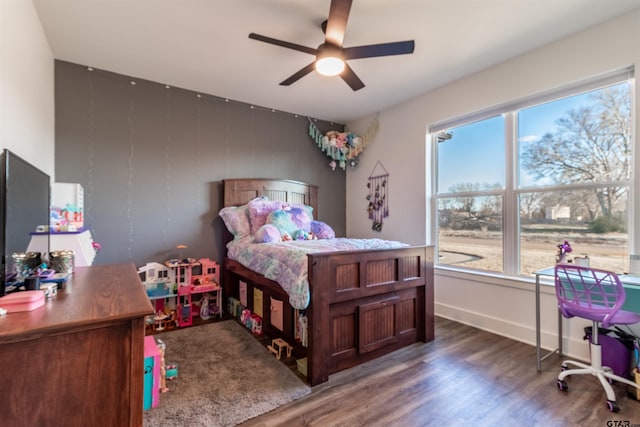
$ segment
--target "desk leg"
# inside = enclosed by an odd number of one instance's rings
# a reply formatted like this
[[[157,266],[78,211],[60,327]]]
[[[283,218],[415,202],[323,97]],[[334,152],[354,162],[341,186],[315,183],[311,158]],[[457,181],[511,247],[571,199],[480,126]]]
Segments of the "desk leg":
[[[558,353],[561,357],[563,354],[563,333],[562,320],[563,318],[560,309],[558,309]]]
[[[536,351],[537,371],[540,372],[541,370],[541,342],[540,319],[540,275],[536,274],[535,292],[536,308],[535,306],[536,314]]]
[[[558,346],[556,350],[551,351],[543,357],[541,355],[541,336],[540,313],[540,275],[536,274],[535,294],[536,298],[536,353],[537,371],[541,372],[541,362],[552,354],[557,353],[562,356],[563,354],[563,350],[562,315],[560,310],[558,308]]]

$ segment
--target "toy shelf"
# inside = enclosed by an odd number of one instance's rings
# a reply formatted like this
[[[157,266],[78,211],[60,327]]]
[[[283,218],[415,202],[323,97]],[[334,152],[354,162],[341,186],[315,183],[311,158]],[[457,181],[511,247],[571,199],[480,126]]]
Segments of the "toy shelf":
[[[74,232],[32,232],[30,241],[27,252],[43,252],[62,250],[72,250],[74,253],[74,264],[76,267],[85,266],[92,266],[96,254],[96,250],[93,245],[93,239],[90,230],[85,228]]]

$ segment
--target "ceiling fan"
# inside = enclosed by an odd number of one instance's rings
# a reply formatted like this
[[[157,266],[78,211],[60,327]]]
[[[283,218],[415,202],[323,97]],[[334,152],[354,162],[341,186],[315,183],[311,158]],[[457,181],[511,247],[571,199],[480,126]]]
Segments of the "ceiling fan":
[[[280,83],[280,85],[289,86],[315,69],[321,74],[330,76],[339,75],[355,92],[365,86],[365,85],[346,62],[346,60],[375,57],[408,54],[413,53],[415,44],[413,40],[351,47],[342,47],[347,23],[352,3],[352,0],[332,0],[328,18],[322,25],[325,36],[324,42],[315,49],[297,44],[272,38],[254,33],[249,33],[249,38],[310,54],[316,56],[315,60]]]

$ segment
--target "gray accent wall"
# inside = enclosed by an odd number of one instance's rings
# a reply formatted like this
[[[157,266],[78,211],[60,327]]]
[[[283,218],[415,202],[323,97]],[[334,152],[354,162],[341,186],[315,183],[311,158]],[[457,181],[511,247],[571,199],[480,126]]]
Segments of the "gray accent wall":
[[[84,189],[85,222],[102,248],[96,257],[95,264],[130,262],[140,266],[152,261],[159,262],[178,257],[210,258],[221,262],[224,252],[224,225],[217,213],[222,207],[222,180],[226,178],[285,178],[314,184],[319,187],[319,209],[313,216],[331,225],[339,236],[345,236],[346,189],[345,172],[338,168],[332,172],[328,159],[308,137],[309,118],[286,112],[274,111],[267,106],[255,106],[209,94],[199,93],[62,61],[55,61],[55,174],[57,182],[80,183]],[[344,126],[321,121],[313,121],[320,130],[342,130]],[[181,252],[175,248],[178,244],[188,245]]]

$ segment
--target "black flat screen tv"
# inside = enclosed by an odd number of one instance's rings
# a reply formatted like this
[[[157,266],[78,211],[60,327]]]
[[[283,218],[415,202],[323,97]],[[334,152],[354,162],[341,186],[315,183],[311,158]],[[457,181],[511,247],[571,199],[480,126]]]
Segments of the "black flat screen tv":
[[[9,150],[5,149],[2,153],[0,177],[1,181],[0,186],[0,254],[2,258],[0,276],[0,297],[6,293],[8,286],[13,284],[15,269],[12,254],[27,251],[32,233],[41,225],[48,225],[50,212],[50,176]]]

